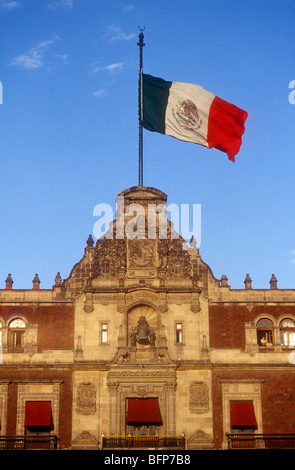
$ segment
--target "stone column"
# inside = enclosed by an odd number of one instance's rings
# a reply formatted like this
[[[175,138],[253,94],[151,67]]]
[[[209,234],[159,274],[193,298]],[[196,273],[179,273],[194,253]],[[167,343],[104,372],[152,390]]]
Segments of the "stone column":
[[[176,433],[176,418],[175,414],[176,406],[176,385],[173,381],[173,383],[169,383],[166,385],[167,403],[166,430],[166,434],[169,435],[175,435]]]
[[[119,432],[118,421],[118,415],[117,404],[118,400],[117,399],[117,395],[118,383],[116,382],[110,382],[108,383],[109,395],[109,429],[105,431],[106,435],[108,435],[117,436],[120,431]]]

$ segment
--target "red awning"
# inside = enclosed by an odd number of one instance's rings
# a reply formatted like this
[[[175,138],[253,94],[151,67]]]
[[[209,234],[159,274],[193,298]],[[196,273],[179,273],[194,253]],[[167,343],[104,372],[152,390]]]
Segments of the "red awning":
[[[231,408],[231,427],[256,427],[257,425],[254,409],[253,402],[249,401],[250,402],[230,402]]]
[[[51,402],[43,402],[26,402],[25,415],[25,426],[43,426],[50,427],[52,423],[51,414]]]
[[[134,424],[138,423],[145,424],[158,424],[162,423],[162,421],[158,401],[158,399],[128,399],[127,408],[126,424]]]

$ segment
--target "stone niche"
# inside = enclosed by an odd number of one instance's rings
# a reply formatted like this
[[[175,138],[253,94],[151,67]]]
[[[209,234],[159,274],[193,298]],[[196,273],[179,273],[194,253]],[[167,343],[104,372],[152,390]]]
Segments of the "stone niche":
[[[161,363],[165,362],[171,363],[168,353],[167,346],[167,340],[164,326],[161,322],[160,315],[155,309],[147,305],[141,305],[130,309],[125,318],[125,322],[120,329],[120,334],[118,340],[118,353],[115,362],[136,363],[138,364],[143,363]]]

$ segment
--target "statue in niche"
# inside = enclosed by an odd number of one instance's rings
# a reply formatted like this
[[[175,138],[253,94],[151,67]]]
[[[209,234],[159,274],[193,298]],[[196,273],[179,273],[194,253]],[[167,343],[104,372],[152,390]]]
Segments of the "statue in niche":
[[[167,268],[168,258],[168,244],[166,240],[159,240],[158,246],[159,260],[159,268],[161,269],[165,269]]]

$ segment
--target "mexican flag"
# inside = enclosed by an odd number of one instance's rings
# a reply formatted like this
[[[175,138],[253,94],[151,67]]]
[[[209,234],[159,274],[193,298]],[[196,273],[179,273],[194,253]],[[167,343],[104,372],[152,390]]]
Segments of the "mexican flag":
[[[142,73],[142,82],[140,79],[140,121],[144,128],[150,131],[157,132],[168,135],[183,141],[196,143],[208,148],[215,148],[227,153],[229,159],[234,162],[235,156],[239,151],[242,143],[242,136],[245,130],[244,124],[248,116],[247,112],[205,90],[202,86],[186,83],[168,81]]]

